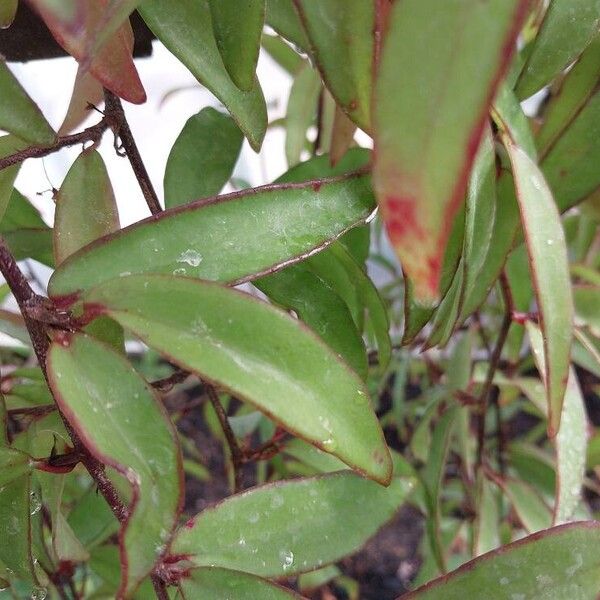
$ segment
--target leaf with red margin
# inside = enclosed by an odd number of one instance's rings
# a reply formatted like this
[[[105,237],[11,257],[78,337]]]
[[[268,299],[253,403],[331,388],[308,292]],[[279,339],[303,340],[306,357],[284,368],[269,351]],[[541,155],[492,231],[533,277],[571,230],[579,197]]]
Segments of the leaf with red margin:
[[[90,63],[90,71],[104,86],[123,99],[136,104],[145,103],[146,95],[132,58],[133,34],[130,24],[126,21],[105,43]],[[78,0],[77,13],[76,18],[66,19],[45,0],[31,0],[31,3],[38,12],[59,44],[79,62],[85,59],[89,32],[95,31],[102,18],[109,0]]]
[[[214,567],[208,567],[189,570],[189,575],[182,579],[178,585],[182,600],[194,600],[198,598],[205,600],[222,600],[226,598],[230,600],[300,600],[304,598],[289,589],[282,587],[266,580],[247,573]]]
[[[334,562],[356,551],[388,521],[392,518],[414,488],[415,483],[413,479],[396,477],[387,488],[346,471],[330,474],[267,484],[230,497],[204,510],[179,529],[173,541],[172,552],[197,566],[216,566],[243,571],[265,577],[286,577],[313,570],[323,565]]]
[[[558,432],[559,428],[570,363],[570,351],[573,333],[573,316],[574,312],[566,243],[559,213],[551,192],[539,168],[524,151],[505,137],[504,142],[512,165],[516,192],[521,218],[541,327],[544,339],[545,369],[545,381],[548,405],[548,433],[552,437]]]
[[[86,293],[83,298],[84,311],[108,315],[153,348],[180,366],[248,401],[289,430],[339,458],[356,470],[385,485],[390,481],[392,469],[390,454],[363,381],[311,331],[287,313],[251,296],[215,283],[183,277],[152,275],[133,275],[107,281]]]
[[[484,589],[485,598],[491,600],[504,600],[508,598],[562,600],[572,596],[575,588],[578,598],[595,598],[600,588],[600,560],[596,551],[600,540],[600,523],[593,521],[583,521],[544,530],[485,554],[465,564],[458,569],[423,586],[413,592],[403,596],[401,600],[460,600],[480,598]]]
[[[516,39],[529,4],[527,0],[454,0],[441,5],[433,0],[405,0],[393,4],[382,54],[375,93],[374,122],[375,155],[374,174],[375,186],[388,234],[406,273],[413,282],[415,299],[432,305],[439,300],[442,263],[446,244],[454,218],[463,200],[470,170],[478,149],[489,107],[513,53]]]
[[[173,427],[161,403],[150,386],[140,377],[126,359],[111,348],[84,334],[68,334],[63,332],[57,335],[50,347],[47,360],[49,382],[58,405],[91,454],[104,464],[113,468],[127,479],[132,488],[132,498],[127,519],[123,522],[119,535],[122,569],[120,594],[129,596],[153,568],[168,547],[181,508],[183,477],[181,457]]]

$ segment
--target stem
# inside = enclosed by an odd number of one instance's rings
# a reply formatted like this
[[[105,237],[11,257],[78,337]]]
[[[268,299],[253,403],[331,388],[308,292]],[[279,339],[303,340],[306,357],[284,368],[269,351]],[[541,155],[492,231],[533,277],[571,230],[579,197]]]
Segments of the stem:
[[[51,154],[63,148],[86,142],[98,143],[106,129],[110,126],[111,119],[105,116],[96,124],[80,132],[66,136],[58,137],[54,143],[48,146],[32,146],[19,151],[0,159],[0,170],[4,169],[19,163],[29,158],[40,158]]]
[[[230,425],[225,411],[218,397],[218,395],[214,387],[208,383],[204,382],[208,397],[216,413],[230,450],[233,465],[234,475],[234,493],[240,491],[242,487],[241,474],[242,476],[241,467],[244,461],[244,454],[239,445],[232,429]]]
[[[134,172],[147,204],[150,210],[153,215],[163,211],[151,182],[126,118],[120,99],[106,88],[104,91],[106,108],[107,113],[115,117],[116,122],[115,129],[115,133],[121,140],[122,146]]]
[[[169,600],[169,596],[167,590],[165,582],[161,578],[156,575],[152,575],[151,579],[154,590],[158,600]]]
[[[477,467],[481,466],[483,459],[483,453],[485,438],[486,415],[489,403],[490,395],[495,374],[498,368],[503,348],[506,341],[512,320],[512,299],[505,274],[503,273],[500,279],[505,306],[505,312],[499,335],[491,357],[489,366],[485,381],[478,402],[480,412],[478,421],[477,444]],[[498,432],[501,432],[501,417],[499,405],[497,409],[498,427]],[[499,453],[503,451],[500,442],[501,435],[499,439],[498,449]]]

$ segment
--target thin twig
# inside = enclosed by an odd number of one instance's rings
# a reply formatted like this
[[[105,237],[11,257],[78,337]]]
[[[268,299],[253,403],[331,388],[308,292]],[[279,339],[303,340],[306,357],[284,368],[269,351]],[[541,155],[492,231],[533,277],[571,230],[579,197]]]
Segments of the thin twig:
[[[477,449],[477,467],[481,466],[483,462],[483,452],[485,439],[486,417],[494,377],[499,365],[501,356],[508,334],[512,320],[512,304],[506,277],[503,273],[500,279],[505,305],[505,313],[497,341],[492,354],[490,358],[490,362],[485,381],[480,394],[478,403],[480,412],[478,422]],[[500,432],[501,420],[499,406],[497,410],[498,426]],[[503,448],[501,448],[499,443],[499,454],[503,452]]]
[[[183,370],[179,369],[174,372],[168,376],[152,382],[151,385],[157,390],[161,392],[168,392],[177,384],[184,382],[190,374],[188,371]]]
[[[53,144],[46,146],[31,146],[0,159],[0,170],[7,168],[16,164],[20,163],[29,158],[38,158],[50,155],[63,148],[88,142],[98,143],[103,134],[110,125],[110,118],[104,117],[101,121],[80,132],[66,136],[58,137]]]
[[[151,580],[158,600],[169,600],[169,596],[167,591],[165,582],[161,578],[156,575],[152,575]]]
[[[234,473],[234,493],[240,491],[242,486],[242,477],[241,467],[244,462],[244,454],[239,445],[235,435],[230,425],[225,411],[219,399],[217,392],[213,386],[204,382],[207,395],[214,409],[224,434],[230,450]]]
[[[123,149],[130,163],[149,209],[153,215],[162,212],[162,208],[145,167],[125,115],[120,99],[110,91],[104,89],[106,112],[114,117],[116,122],[115,129],[115,134],[120,138]]]

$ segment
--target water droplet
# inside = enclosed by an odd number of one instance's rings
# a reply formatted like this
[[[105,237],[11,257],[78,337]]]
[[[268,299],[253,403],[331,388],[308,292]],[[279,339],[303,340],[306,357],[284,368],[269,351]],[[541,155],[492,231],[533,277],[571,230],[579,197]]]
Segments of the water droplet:
[[[328,451],[332,451],[336,449],[337,447],[337,442],[332,438],[328,438],[322,441],[322,443],[324,448]]]
[[[554,241],[553,239],[547,239],[546,242],[548,246],[553,245]]]
[[[279,556],[282,562],[282,567],[284,571],[289,569],[293,565],[294,559],[294,553],[290,550],[280,550]]]
[[[186,269],[184,268],[176,268],[178,269],[174,269],[172,273],[174,275],[185,275],[186,273]]]
[[[123,277],[131,275],[131,272],[129,271],[125,271],[120,273],[119,272],[119,277]]]
[[[181,253],[176,262],[185,263],[193,267],[197,267],[202,260],[202,256],[196,251],[192,249],[188,249]]]
[[[246,541],[244,537],[241,537],[238,542],[238,545],[244,547],[242,546],[246,546]]]

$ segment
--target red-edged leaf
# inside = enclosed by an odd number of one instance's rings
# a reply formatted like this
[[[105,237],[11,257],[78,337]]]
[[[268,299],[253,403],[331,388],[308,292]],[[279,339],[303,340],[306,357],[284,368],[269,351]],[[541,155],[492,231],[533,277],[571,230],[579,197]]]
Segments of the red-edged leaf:
[[[489,106],[512,55],[516,37],[529,3],[525,0],[460,0],[441,3],[430,0],[403,0],[394,4],[390,17],[379,69],[374,117],[375,156],[374,175],[378,199],[390,239],[408,276],[413,280],[416,300],[433,303],[439,300],[443,256],[454,218],[463,200],[470,170],[478,148]]]
[[[145,102],[146,95],[132,58],[133,34],[129,23],[125,23],[106,42],[90,63],[90,71],[104,86],[127,101],[138,104]],[[83,61],[86,55],[87,43],[89,32],[96,31],[109,0],[78,0],[70,18],[64,15],[55,7],[56,3],[45,0],[30,0],[50,30],[57,42],[78,61]]]

